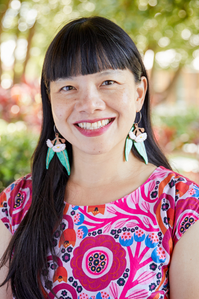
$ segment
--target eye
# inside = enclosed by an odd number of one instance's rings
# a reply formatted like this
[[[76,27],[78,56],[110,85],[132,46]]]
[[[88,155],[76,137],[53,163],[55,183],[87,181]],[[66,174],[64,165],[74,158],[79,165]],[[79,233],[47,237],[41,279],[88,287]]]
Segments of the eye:
[[[116,82],[112,80],[111,80],[107,80],[103,82],[102,85],[112,85]]]
[[[65,86],[61,88],[61,90],[68,91],[75,89],[74,87],[69,85],[70,86]]]

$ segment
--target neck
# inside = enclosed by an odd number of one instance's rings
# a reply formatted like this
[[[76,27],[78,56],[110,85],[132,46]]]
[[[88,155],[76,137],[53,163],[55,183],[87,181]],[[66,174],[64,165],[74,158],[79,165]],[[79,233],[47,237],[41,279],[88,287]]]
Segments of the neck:
[[[136,158],[130,152],[128,162],[125,161],[122,149],[118,151],[114,149],[106,153],[98,155],[91,155],[80,152],[78,149],[73,149],[73,165],[69,181],[68,180],[65,196],[65,201],[73,205],[81,205],[86,206],[90,205],[103,204],[114,201],[130,193],[141,185],[147,180],[151,173],[155,170],[156,166],[149,164],[147,165]]]
[[[92,188],[96,187],[105,186],[113,182],[116,182],[122,180],[139,172],[140,169],[144,162],[141,162],[130,153],[128,162],[125,161],[123,151],[119,151],[113,150],[107,153],[96,155],[92,155],[81,152],[74,148],[73,153],[73,165],[70,178],[70,181],[83,187],[88,188]]]

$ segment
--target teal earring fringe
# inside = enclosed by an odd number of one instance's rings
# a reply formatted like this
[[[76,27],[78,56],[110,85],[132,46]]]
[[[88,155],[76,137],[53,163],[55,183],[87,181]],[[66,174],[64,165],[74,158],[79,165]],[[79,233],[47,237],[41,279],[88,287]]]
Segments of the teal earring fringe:
[[[50,168],[49,167],[49,165],[51,161],[54,156],[55,152],[51,149],[53,148],[48,148],[46,159],[46,169]]]
[[[61,163],[65,168],[69,176],[70,174],[70,165],[67,151],[65,149],[64,151],[58,152],[56,152],[57,155]]]
[[[136,149],[140,156],[144,159],[146,165],[147,163],[148,165],[148,158],[146,150],[144,143],[145,142],[141,142],[139,143],[134,141],[134,145]]]
[[[137,142],[133,140],[128,136],[130,135],[128,135],[125,142],[125,160],[128,161],[128,157],[133,145],[134,145],[134,146],[141,157],[144,159],[146,165],[147,163],[148,165],[148,157],[146,152],[146,148],[145,147],[144,142]],[[133,126],[130,131],[130,132],[128,133],[133,132],[134,128],[134,126]]]
[[[60,152],[54,152],[52,148],[48,148],[46,159],[46,169],[50,168],[49,167],[49,165],[51,161],[55,154],[56,153],[58,158],[61,163],[65,168],[69,176],[70,174],[70,165],[67,151],[66,150],[66,149]]]

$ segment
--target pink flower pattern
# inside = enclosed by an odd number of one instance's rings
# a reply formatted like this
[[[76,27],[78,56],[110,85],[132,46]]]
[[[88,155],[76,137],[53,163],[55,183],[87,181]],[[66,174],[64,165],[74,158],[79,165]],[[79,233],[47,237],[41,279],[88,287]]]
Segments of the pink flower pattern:
[[[158,167],[151,175],[146,182],[130,194],[113,202],[104,205],[88,206],[82,206],[66,205],[62,221],[53,234],[53,243],[55,247],[56,260],[49,251],[47,258],[48,268],[43,270],[41,279],[43,287],[47,294],[46,298],[101,299],[143,299],[150,298],[169,299],[169,288],[168,275],[170,260],[174,246],[182,236],[199,218],[199,186],[180,175],[163,167]],[[32,187],[31,174],[15,182],[2,192],[0,196],[0,215],[3,222],[10,231],[14,233],[30,207],[32,198]]]

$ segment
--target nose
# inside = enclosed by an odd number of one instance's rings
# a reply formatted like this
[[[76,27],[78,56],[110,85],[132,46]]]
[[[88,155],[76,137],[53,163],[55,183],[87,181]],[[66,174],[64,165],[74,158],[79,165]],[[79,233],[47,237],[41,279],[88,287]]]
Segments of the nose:
[[[89,85],[91,86],[86,86],[79,96],[76,103],[75,107],[78,112],[85,112],[88,114],[92,114],[97,111],[104,110],[106,107],[105,101],[103,100],[99,90],[98,90],[96,86],[95,86]]]

